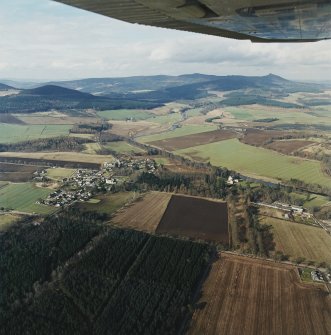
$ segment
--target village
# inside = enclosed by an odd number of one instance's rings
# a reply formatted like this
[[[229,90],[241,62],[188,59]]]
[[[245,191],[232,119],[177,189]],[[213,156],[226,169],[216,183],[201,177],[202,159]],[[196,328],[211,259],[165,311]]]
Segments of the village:
[[[68,206],[77,201],[88,201],[94,195],[101,192],[112,192],[113,186],[123,182],[124,178],[123,176],[127,176],[131,174],[135,171],[144,171],[149,173],[153,173],[157,170],[157,165],[155,161],[150,159],[134,159],[126,158],[124,159],[116,159],[111,162],[104,162],[100,170],[86,169],[78,169],[71,177],[62,179],[60,187],[43,200],[38,200],[36,204],[42,204],[57,207],[61,207]],[[47,170],[40,170],[35,173],[35,180],[47,180]]]

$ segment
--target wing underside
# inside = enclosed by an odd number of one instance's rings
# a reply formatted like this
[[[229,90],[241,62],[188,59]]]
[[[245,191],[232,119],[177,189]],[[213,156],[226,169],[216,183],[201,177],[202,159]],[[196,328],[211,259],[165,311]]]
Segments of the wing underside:
[[[156,0],[56,0],[56,1],[127,22],[213,35],[237,39],[248,39],[254,42],[300,42],[315,41],[331,38],[331,0],[305,0],[297,1],[275,0]]]

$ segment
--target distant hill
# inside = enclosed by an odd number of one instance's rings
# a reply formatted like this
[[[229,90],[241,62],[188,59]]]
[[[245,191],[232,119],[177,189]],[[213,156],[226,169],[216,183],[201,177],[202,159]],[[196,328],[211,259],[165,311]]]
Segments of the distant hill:
[[[96,98],[91,94],[82,92],[72,89],[70,89],[54,85],[46,85],[37,88],[24,90],[24,94],[48,97],[67,98],[72,99],[70,98],[79,99],[91,99]]]
[[[241,76],[237,75],[227,76],[221,76],[198,74],[187,74],[189,75],[171,76],[160,75],[156,76],[142,76],[118,78],[93,78],[78,80],[50,83],[60,86],[73,89],[100,96],[106,96],[114,98],[121,98],[138,99],[165,102],[183,99],[194,99],[207,96],[209,91],[228,91],[248,89],[258,89],[274,93],[284,97],[290,93],[299,92],[317,92],[321,90],[322,86],[312,83],[301,83],[287,80],[279,76],[272,74],[264,76]]]
[[[53,109],[59,109],[63,111],[76,109],[77,110],[89,109],[91,108],[99,110],[116,109],[137,109],[141,108],[148,109],[154,108],[160,106],[160,103],[155,102],[143,101],[135,99],[118,99],[107,97],[95,96],[89,93],[86,93],[54,85],[46,85],[37,88],[22,90],[17,94],[8,96],[0,96],[0,113],[29,113],[43,111],[47,111]]]
[[[5,91],[13,89],[15,89],[15,88],[5,84],[1,83],[0,84],[0,91]]]
[[[48,83],[85,92],[100,95],[105,95],[113,93],[128,93],[137,91],[152,90],[159,90],[167,88],[180,86],[195,83],[200,83],[215,79],[218,77],[214,76],[199,74],[189,74],[191,75],[171,76],[162,75],[150,76],[138,76],[114,78],[91,78],[79,80],[55,82]]]
[[[13,87],[17,89],[25,89],[34,88],[42,85],[39,83],[34,82],[20,81],[4,79],[0,79],[0,82],[9,86]]]
[[[0,113],[5,111],[14,113],[40,111],[52,109],[59,109],[64,110],[93,108],[98,110],[115,109],[133,109],[137,108],[150,109],[171,101],[192,100],[208,97],[215,91],[227,92],[222,101],[214,102],[219,106],[233,106],[247,104],[259,104],[277,106],[289,108],[294,107],[304,107],[309,104],[304,102],[297,104],[283,103],[281,99],[292,93],[299,92],[318,92],[323,91],[324,86],[313,83],[303,83],[287,80],[279,76],[272,74],[264,76],[241,76],[237,75],[221,76],[198,74],[186,74],[188,75],[172,76],[161,75],[153,76],[139,76],[119,78],[92,78],[77,80],[47,83],[38,87],[21,90],[19,94],[14,96],[0,97]]]

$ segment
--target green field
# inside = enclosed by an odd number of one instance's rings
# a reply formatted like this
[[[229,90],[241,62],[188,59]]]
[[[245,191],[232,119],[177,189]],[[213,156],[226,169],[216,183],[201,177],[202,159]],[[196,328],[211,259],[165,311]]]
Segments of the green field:
[[[7,208],[22,212],[43,214],[47,214],[53,212],[54,208],[49,206],[41,205],[36,204],[36,201],[41,198],[46,198],[52,191],[51,189],[41,188],[36,187],[31,183],[20,183],[18,184],[10,184],[0,189],[0,207]]]
[[[0,143],[13,143],[28,140],[61,136],[69,135],[69,129],[73,126],[69,125],[26,125],[6,124],[0,123]]]
[[[309,260],[331,264],[331,237],[324,229],[317,227],[269,217],[264,217],[261,222],[267,225],[271,224],[273,228],[274,239],[276,244],[276,250],[279,250],[290,256],[292,260],[294,260],[299,257],[303,257],[307,260]]]
[[[153,117],[151,116],[155,115],[145,110],[140,110],[132,109],[126,110],[128,109],[122,109],[118,110],[113,110],[101,111],[97,113],[99,116],[108,120],[126,120],[132,118],[136,120],[143,120]]]
[[[311,209],[314,207],[320,207],[330,203],[329,199],[327,196],[323,196],[315,194],[310,194],[310,198],[308,200],[307,198],[307,194],[303,194],[292,192],[291,195],[292,196],[297,199],[301,199],[303,202],[304,200],[303,207],[310,209]]]
[[[135,194],[134,192],[119,192],[113,194],[105,195],[101,195],[94,198],[96,199],[92,199],[91,198],[92,202],[86,202],[77,204],[78,208],[85,211],[95,211],[103,213],[111,214],[123,206],[134,198]]]
[[[127,154],[131,153],[132,154],[139,153],[143,153],[146,151],[142,149],[127,142],[123,141],[117,141],[115,142],[111,142],[105,145],[104,146],[104,147],[117,153],[122,153]]]
[[[75,169],[63,168],[49,168],[51,169],[47,169],[47,177],[48,177],[55,180],[61,180],[64,178],[66,178],[71,177],[76,170]]]
[[[187,116],[190,117],[203,115],[202,114],[201,112],[204,111],[205,108],[201,107],[196,107],[198,108],[193,108],[186,111]]]
[[[182,120],[180,113],[172,113],[164,115],[156,116],[155,116],[148,119],[148,121],[160,124],[161,125],[167,125],[171,126],[173,124],[178,122]]]
[[[82,153],[89,154],[97,154],[97,152],[103,148],[101,147],[100,143],[93,142],[91,143],[87,143],[83,146],[85,146],[85,150],[82,151]]]
[[[329,203],[330,203],[328,197],[319,195],[312,195],[310,199],[306,201],[305,202],[303,206],[307,208],[320,207],[325,205]]]
[[[257,177],[263,177],[281,180],[289,180],[293,178],[302,180],[307,183],[319,184],[324,186],[331,187],[331,178],[323,174],[320,163],[316,161],[311,161],[289,156],[282,155],[276,152],[262,148],[255,147],[241,143],[237,138],[184,149],[176,151],[176,153],[182,155],[205,161],[210,161],[211,165],[226,167],[247,175]]]
[[[325,114],[324,117],[318,116],[295,110],[287,109],[279,109],[278,107],[275,112],[275,108],[266,106],[264,109],[260,109],[247,106],[247,107],[240,106],[238,107],[227,107],[223,109],[227,112],[230,112],[235,118],[240,120],[251,121],[259,119],[270,118],[278,118],[279,120],[271,124],[275,124],[283,123],[292,124],[299,123],[304,124],[331,124],[331,119],[329,115]]]
[[[173,130],[157,134],[155,134],[146,136],[138,137],[137,140],[142,143],[145,143],[177,137],[206,132],[216,130],[218,126],[212,125],[185,125],[181,127]]]
[[[165,157],[155,157],[153,158],[157,164],[162,165],[166,165],[170,163],[169,159]]]

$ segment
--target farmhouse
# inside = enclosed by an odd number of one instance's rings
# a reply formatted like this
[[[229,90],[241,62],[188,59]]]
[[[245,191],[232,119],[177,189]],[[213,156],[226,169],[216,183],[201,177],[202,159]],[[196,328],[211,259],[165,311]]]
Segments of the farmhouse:
[[[274,205],[279,209],[290,212],[293,212],[297,214],[302,214],[304,212],[304,208],[303,207],[289,204],[285,204],[280,202],[274,202],[273,205]]]
[[[229,176],[227,182],[228,185],[232,185],[239,182],[239,180],[237,179],[235,179],[231,176]]]

